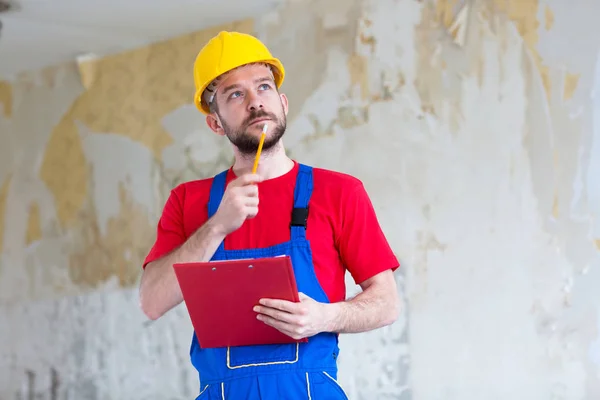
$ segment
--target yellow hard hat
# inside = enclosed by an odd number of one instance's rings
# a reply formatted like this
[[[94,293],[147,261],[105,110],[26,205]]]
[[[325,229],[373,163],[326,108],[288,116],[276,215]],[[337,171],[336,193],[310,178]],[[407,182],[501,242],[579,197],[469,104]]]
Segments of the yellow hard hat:
[[[203,93],[214,80],[225,73],[243,65],[253,63],[265,63],[271,66],[273,72],[275,83],[279,88],[284,81],[285,71],[281,61],[273,57],[267,47],[259,40],[253,36],[244,33],[223,31],[214,37],[201,49],[196,58],[193,71],[196,90],[194,100],[196,107],[205,114],[210,114],[209,105],[203,97]]]

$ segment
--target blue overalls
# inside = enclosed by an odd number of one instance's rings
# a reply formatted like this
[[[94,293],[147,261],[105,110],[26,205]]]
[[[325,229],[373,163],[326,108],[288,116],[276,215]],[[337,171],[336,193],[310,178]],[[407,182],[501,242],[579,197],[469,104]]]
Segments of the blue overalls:
[[[333,333],[322,333],[309,338],[307,342],[296,344],[247,346],[238,347],[201,349],[194,333],[190,350],[191,362],[198,371],[200,379],[200,393],[196,400],[258,400],[333,400],[348,399],[343,390],[336,382],[337,374],[338,336]],[[290,241],[265,248],[234,250],[225,250],[222,242],[211,260],[220,260],[246,258],[254,258],[287,255],[291,257],[299,291],[304,293],[319,302],[328,302],[328,298],[318,281],[313,267],[311,248],[306,236],[306,222],[308,214],[308,206],[313,186],[312,171],[311,167],[300,164],[295,189]],[[217,211],[225,190],[227,170],[215,176],[211,189],[208,210],[209,219]]]

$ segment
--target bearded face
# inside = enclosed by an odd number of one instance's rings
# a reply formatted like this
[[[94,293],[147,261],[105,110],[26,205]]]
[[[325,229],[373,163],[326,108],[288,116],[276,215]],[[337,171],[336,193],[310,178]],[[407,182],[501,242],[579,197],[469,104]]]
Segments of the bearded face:
[[[236,69],[226,74],[218,84],[214,94],[211,110],[218,117],[218,121],[214,116],[209,117],[209,125],[217,132],[221,131],[242,155],[254,155],[257,151],[264,125],[269,124],[262,150],[267,152],[279,142],[286,130],[287,99],[284,95],[279,93],[271,71],[265,64],[251,64]]]

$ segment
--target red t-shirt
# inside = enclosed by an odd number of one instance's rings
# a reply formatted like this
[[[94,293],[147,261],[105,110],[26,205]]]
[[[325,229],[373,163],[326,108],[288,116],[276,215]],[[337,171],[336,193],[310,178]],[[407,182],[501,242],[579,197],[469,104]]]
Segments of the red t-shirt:
[[[382,232],[371,202],[361,181],[349,175],[319,168],[313,168],[313,191],[309,204],[310,208],[307,225],[307,237],[311,244],[315,273],[330,302],[344,301],[346,296],[344,276],[347,269],[358,284],[385,270],[398,268],[399,263]],[[245,221],[243,225],[225,238],[224,246],[226,250],[266,247],[290,240],[290,225],[294,199],[295,182],[299,167],[296,161],[293,169],[282,176],[259,183],[259,211],[256,217]],[[178,247],[208,219],[207,206],[213,177],[184,183],[173,189],[158,223],[156,241],[145,260],[144,265],[163,256]],[[227,184],[236,177],[230,168],[227,175]]]

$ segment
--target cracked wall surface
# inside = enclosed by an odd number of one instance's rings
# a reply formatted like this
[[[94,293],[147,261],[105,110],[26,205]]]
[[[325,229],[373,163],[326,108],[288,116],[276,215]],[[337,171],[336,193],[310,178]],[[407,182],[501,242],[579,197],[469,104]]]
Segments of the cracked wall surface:
[[[193,105],[192,63],[203,42],[224,28],[258,34],[284,63],[287,74],[283,89],[291,104],[285,143],[291,156],[305,163],[350,173],[363,180],[402,267],[397,276],[406,308],[398,323],[378,331],[341,337],[340,382],[351,399],[600,399],[600,29],[594,24],[600,5],[589,2],[575,8],[561,0],[321,0],[292,0],[284,7],[255,20],[235,22],[121,54],[19,74],[13,81],[0,81],[0,399],[164,399],[195,398],[199,383],[187,356],[192,330],[184,304],[156,322],[148,322],[138,308],[137,287],[141,262],[154,239],[156,223],[170,188],[183,181],[210,176],[230,165],[232,154],[227,142],[211,133]],[[358,291],[349,277],[349,296]]]

